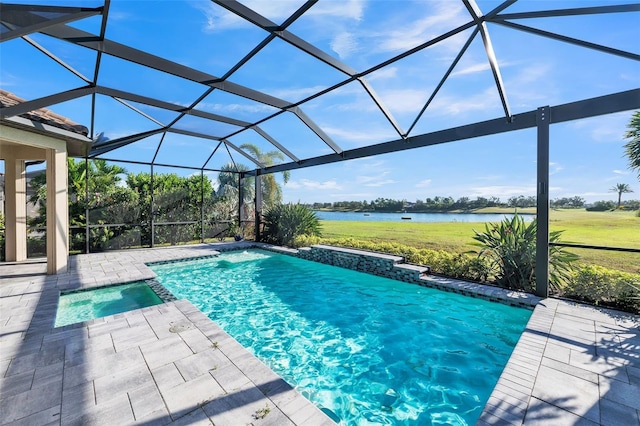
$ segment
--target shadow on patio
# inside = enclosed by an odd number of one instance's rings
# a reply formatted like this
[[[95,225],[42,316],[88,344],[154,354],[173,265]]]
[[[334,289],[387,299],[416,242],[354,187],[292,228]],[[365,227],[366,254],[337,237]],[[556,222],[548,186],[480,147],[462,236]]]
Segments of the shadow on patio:
[[[547,299],[538,306],[523,336],[526,343],[517,347],[497,387],[502,395],[490,398],[487,413],[513,424],[612,424],[636,425],[640,422],[640,322],[637,316],[620,312]]]
[[[262,421],[279,424],[332,424],[330,419],[188,302],[183,300],[53,329],[60,289],[95,285],[77,273],[88,265],[74,262],[78,269],[57,276],[37,275],[2,280],[0,301],[2,325],[0,332],[2,380],[0,379],[2,423],[47,424],[53,421],[65,424],[129,424],[134,423],[149,424],[188,423],[209,418],[223,424],[256,424]],[[144,274],[144,267],[139,270],[123,263],[139,264],[152,259],[215,253],[211,247],[171,250],[112,253],[107,256],[125,271]]]

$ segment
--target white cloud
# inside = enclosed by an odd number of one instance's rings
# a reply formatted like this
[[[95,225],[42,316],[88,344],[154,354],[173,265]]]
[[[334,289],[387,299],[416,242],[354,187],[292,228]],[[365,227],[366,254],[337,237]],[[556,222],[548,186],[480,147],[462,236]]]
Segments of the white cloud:
[[[234,14],[225,10],[211,2],[202,2],[196,1],[191,4],[204,13],[206,21],[203,30],[206,32],[213,32],[233,28],[251,27],[253,25]]]
[[[410,22],[405,22],[405,24],[392,31],[386,31],[381,35],[382,40],[378,48],[383,51],[394,51],[407,50],[433,38],[443,32],[451,29],[469,20],[469,17],[461,3],[453,4],[449,1],[443,1],[436,4],[431,13],[425,13],[426,17]]]
[[[495,87],[491,86],[482,92],[474,95],[456,97],[445,95],[437,95],[428,109],[440,116],[454,115],[458,115],[475,111],[497,110],[501,110],[501,103]]]
[[[348,200],[350,201],[354,199],[367,198],[372,198],[374,195],[371,193],[335,193],[333,194],[329,194],[329,197],[334,198],[338,198],[341,200]]]
[[[617,170],[613,170],[614,175],[615,174],[622,175],[627,175],[631,173],[629,171]]]
[[[326,86],[312,86],[314,87],[292,88],[281,88],[269,90],[269,89],[262,91],[278,98],[285,99],[298,100],[303,99],[322,90],[326,88]]]
[[[451,75],[452,77],[454,76],[470,74],[481,72],[491,69],[489,64],[487,60],[487,62],[483,62],[470,65],[458,71],[453,72]]]
[[[396,181],[391,179],[388,179],[384,180],[368,183],[363,186],[372,187],[379,187],[390,184],[396,183]]]
[[[637,74],[633,74],[621,73],[620,75],[620,79],[623,80],[627,81],[631,81],[635,82],[638,81],[638,76]]]
[[[391,172],[389,170],[385,170],[381,168],[384,163],[381,160],[375,168],[376,174],[372,175],[360,175],[356,177],[355,184],[370,187],[379,187],[390,184],[396,183],[397,181],[392,179],[386,178]],[[371,165],[364,164],[361,169],[372,170]]]
[[[554,175],[558,173],[564,169],[565,168],[558,163],[554,162],[549,162],[549,175]]]
[[[495,185],[489,186],[475,187],[471,188],[470,196],[481,197],[485,197],[496,196],[502,198],[523,195],[528,196],[535,195],[536,191],[535,185],[512,186],[506,185]]]
[[[604,197],[611,198],[612,196],[610,192],[592,192],[589,191],[578,194],[578,196],[586,198]]]
[[[253,27],[254,25],[221,7],[211,2],[191,1],[192,6],[203,12],[206,20],[204,31],[212,32],[230,29]],[[349,0],[338,2],[319,2],[306,12],[306,16],[332,17],[343,20],[360,21],[364,12],[365,0]],[[275,23],[281,23],[293,13],[297,8],[296,2],[284,1],[244,0],[241,3]]]
[[[297,8],[294,2],[280,1],[249,0],[243,0],[242,3],[246,6],[271,20],[283,20],[289,17]]]
[[[532,109],[538,107],[542,101],[548,104],[552,104],[556,103],[556,93],[560,92],[555,84],[555,79],[549,77],[553,76],[554,69],[554,65],[549,62],[535,62],[531,63],[512,63],[513,68],[517,70],[514,76],[505,81],[510,101],[513,105],[525,109]],[[503,64],[500,64],[502,69]]]
[[[253,27],[254,25],[221,7],[212,2],[192,1],[191,4],[204,13],[206,20],[204,31],[209,32],[240,28]],[[291,2],[278,1],[245,0],[241,2],[246,6],[270,20],[275,21],[282,21],[291,15],[295,10]]]
[[[360,21],[363,15],[366,1],[362,0],[348,0],[346,1],[324,1],[316,3],[307,13],[310,16],[332,16],[338,18]],[[267,3],[278,3],[276,2],[264,2]]]
[[[614,126],[609,125],[609,123],[602,123],[602,125],[594,126],[591,131],[591,136],[593,140],[601,142],[618,142],[622,140],[622,133],[621,131],[622,127]]]
[[[306,179],[302,179],[298,181],[291,181],[286,184],[286,188],[297,189],[304,189],[323,190],[327,190],[329,189],[334,190],[338,190],[342,189],[342,186],[338,184],[336,180],[334,179],[322,182],[313,180]]]
[[[15,75],[10,73],[5,70],[1,70],[0,73],[0,81],[2,81],[2,87],[5,88],[18,85],[18,83],[20,79]],[[26,96],[23,94],[17,94],[15,95],[22,96]]]
[[[358,51],[358,44],[355,38],[352,33],[346,32],[341,32],[335,36],[330,45],[332,50],[338,54],[340,58],[345,59],[352,55]]]
[[[398,68],[394,66],[390,66],[374,72],[371,74],[367,75],[366,80],[371,81],[396,78],[397,74]]]
[[[412,113],[417,114],[424,105],[430,94],[425,91],[421,91],[413,89],[400,89],[398,90],[390,90],[382,92],[380,94],[386,106],[396,113]]]
[[[377,180],[379,180],[381,176],[365,176],[361,175],[356,177],[356,183],[363,184],[371,182]],[[386,172],[385,175],[389,173],[387,172]]]
[[[364,157],[366,158],[362,158],[350,160],[344,164],[349,170],[353,170],[353,165],[358,166],[360,170],[374,170],[378,171],[382,166],[386,164],[386,161],[384,160],[370,158]]]
[[[323,126],[323,130],[332,137],[338,138],[346,141],[358,143],[372,143],[379,140],[388,140],[393,138],[397,138],[397,134],[390,130],[384,129],[383,130],[377,129],[372,129],[364,131],[348,130],[327,126]]]
[[[136,15],[122,11],[111,11],[110,9],[109,14],[109,20],[112,21],[124,21],[128,20],[137,19]]]
[[[418,182],[414,185],[417,188],[422,188],[430,186],[430,185],[432,181],[431,179],[425,179]]]
[[[614,142],[619,143],[623,141],[623,136],[631,113],[625,112],[594,118],[576,121],[569,123],[572,127],[588,135],[593,141],[600,142]]]
[[[515,85],[522,86],[530,85],[533,83],[539,82],[550,74],[553,69],[553,65],[550,63],[534,62],[536,63],[518,64],[512,64],[515,65],[519,65],[518,69],[520,70],[515,79]],[[507,66],[500,62],[500,68]]]

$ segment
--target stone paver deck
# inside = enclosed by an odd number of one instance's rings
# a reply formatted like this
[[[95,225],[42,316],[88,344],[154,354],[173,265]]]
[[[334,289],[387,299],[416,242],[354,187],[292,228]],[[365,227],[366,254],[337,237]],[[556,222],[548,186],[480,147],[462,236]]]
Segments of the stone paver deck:
[[[70,272],[56,276],[44,276],[45,263],[0,264],[0,337],[0,423],[20,425],[85,425],[89,424],[110,425],[142,424],[147,425],[181,424],[250,425],[328,425],[336,424],[319,409],[296,391],[185,299],[65,327],[53,328],[60,291],[152,278],[155,274],[143,263],[214,254],[223,245],[196,246],[94,254],[73,257]]]
[[[77,289],[152,278],[154,274],[144,263],[208,255],[229,247],[244,248],[251,243],[214,244],[91,254],[72,257],[69,273],[53,276],[44,275],[45,263],[0,264],[0,423],[32,425],[65,424],[104,424],[327,425],[334,424],[324,413],[299,394],[187,301],[182,300],[61,328],[53,328],[60,290]],[[640,318],[636,316],[553,299],[532,300],[537,306],[479,420],[478,424],[611,425],[640,425]]]

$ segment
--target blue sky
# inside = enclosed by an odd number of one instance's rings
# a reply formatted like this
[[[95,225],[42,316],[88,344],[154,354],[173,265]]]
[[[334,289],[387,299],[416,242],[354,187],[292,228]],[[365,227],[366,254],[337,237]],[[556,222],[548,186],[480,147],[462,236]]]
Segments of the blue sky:
[[[380,197],[413,200],[436,196],[497,196],[504,200],[515,195],[535,195],[536,163],[535,130],[529,130],[293,171],[290,182],[283,187],[285,201],[320,202],[374,199]],[[360,72],[471,20],[461,1],[321,0],[287,29],[312,44]],[[513,114],[640,87],[640,66],[639,62],[517,31],[495,24],[487,24]],[[175,1],[154,2],[144,1],[113,1],[105,37],[220,77],[268,34],[209,1]],[[617,183],[628,183],[635,192],[624,197],[640,199],[640,184],[623,156],[624,134],[631,112],[551,126],[551,198],[580,195],[588,201],[616,198],[608,189]],[[410,135],[414,135],[505,116],[481,39],[477,36]],[[410,126],[470,34],[471,29],[365,76],[368,82],[405,132]],[[228,80],[294,103],[345,79],[345,75],[281,40],[274,40]],[[341,148],[346,150],[399,138],[359,83],[353,82],[300,106]],[[28,100],[83,86],[83,81],[19,39],[0,45],[0,87]],[[517,21],[529,26],[639,54],[640,12]],[[207,87],[104,55],[98,84],[189,106]],[[110,97],[97,96],[94,133],[104,132],[111,139],[155,128],[159,125]],[[302,159],[330,153],[331,149],[289,112],[260,125],[263,129]],[[213,150],[211,141],[171,134],[166,137],[155,161],[162,163],[200,167]],[[257,121],[277,111],[272,107],[216,90],[198,105],[198,109],[251,122]],[[85,76],[92,77],[96,53],[36,33],[32,38]],[[242,2],[276,23],[281,23],[303,3],[299,1],[261,1]],[[160,139],[158,135],[106,154],[106,158],[151,161]],[[518,1],[504,12],[510,12],[608,5],[610,1],[537,1]],[[80,123],[90,125],[90,99],[86,97],[48,107]],[[236,127],[188,116],[180,121],[176,127],[226,136]],[[266,152],[275,148],[251,130],[229,138],[233,144],[254,143]],[[148,106],[129,103],[159,123],[169,123],[177,115]],[[97,17],[73,23],[75,27],[97,34],[101,20]],[[229,161],[228,155],[221,149],[206,166],[216,169]],[[486,13],[502,2],[478,0],[479,9]],[[97,6],[99,1],[52,3]],[[139,166],[125,165],[131,171],[141,170]],[[236,161],[248,163],[235,154]]]

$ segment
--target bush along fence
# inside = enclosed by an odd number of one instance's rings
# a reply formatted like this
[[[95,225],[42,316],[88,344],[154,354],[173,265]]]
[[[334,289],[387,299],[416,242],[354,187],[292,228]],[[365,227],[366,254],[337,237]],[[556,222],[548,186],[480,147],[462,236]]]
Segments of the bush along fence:
[[[350,238],[334,239],[303,235],[295,238],[292,244],[295,247],[305,247],[320,244],[358,249],[401,256],[410,264],[429,266],[432,273],[439,274],[455,278],[487,284],[498,285],[497,272],[489,259],[471,253],[457,254],[441,250],[421,249],[397,243],[378,243]],[[553,288],[553,296],[570,298],[602,306],[610,307],[640,314],[640,275],[617,271],[598,266],[582,264],[577,261],[572,264],[564,280],[560,281]],[[520,289],[532,293],[534,283]],[[503,288],[510,288],[503,284]]]

